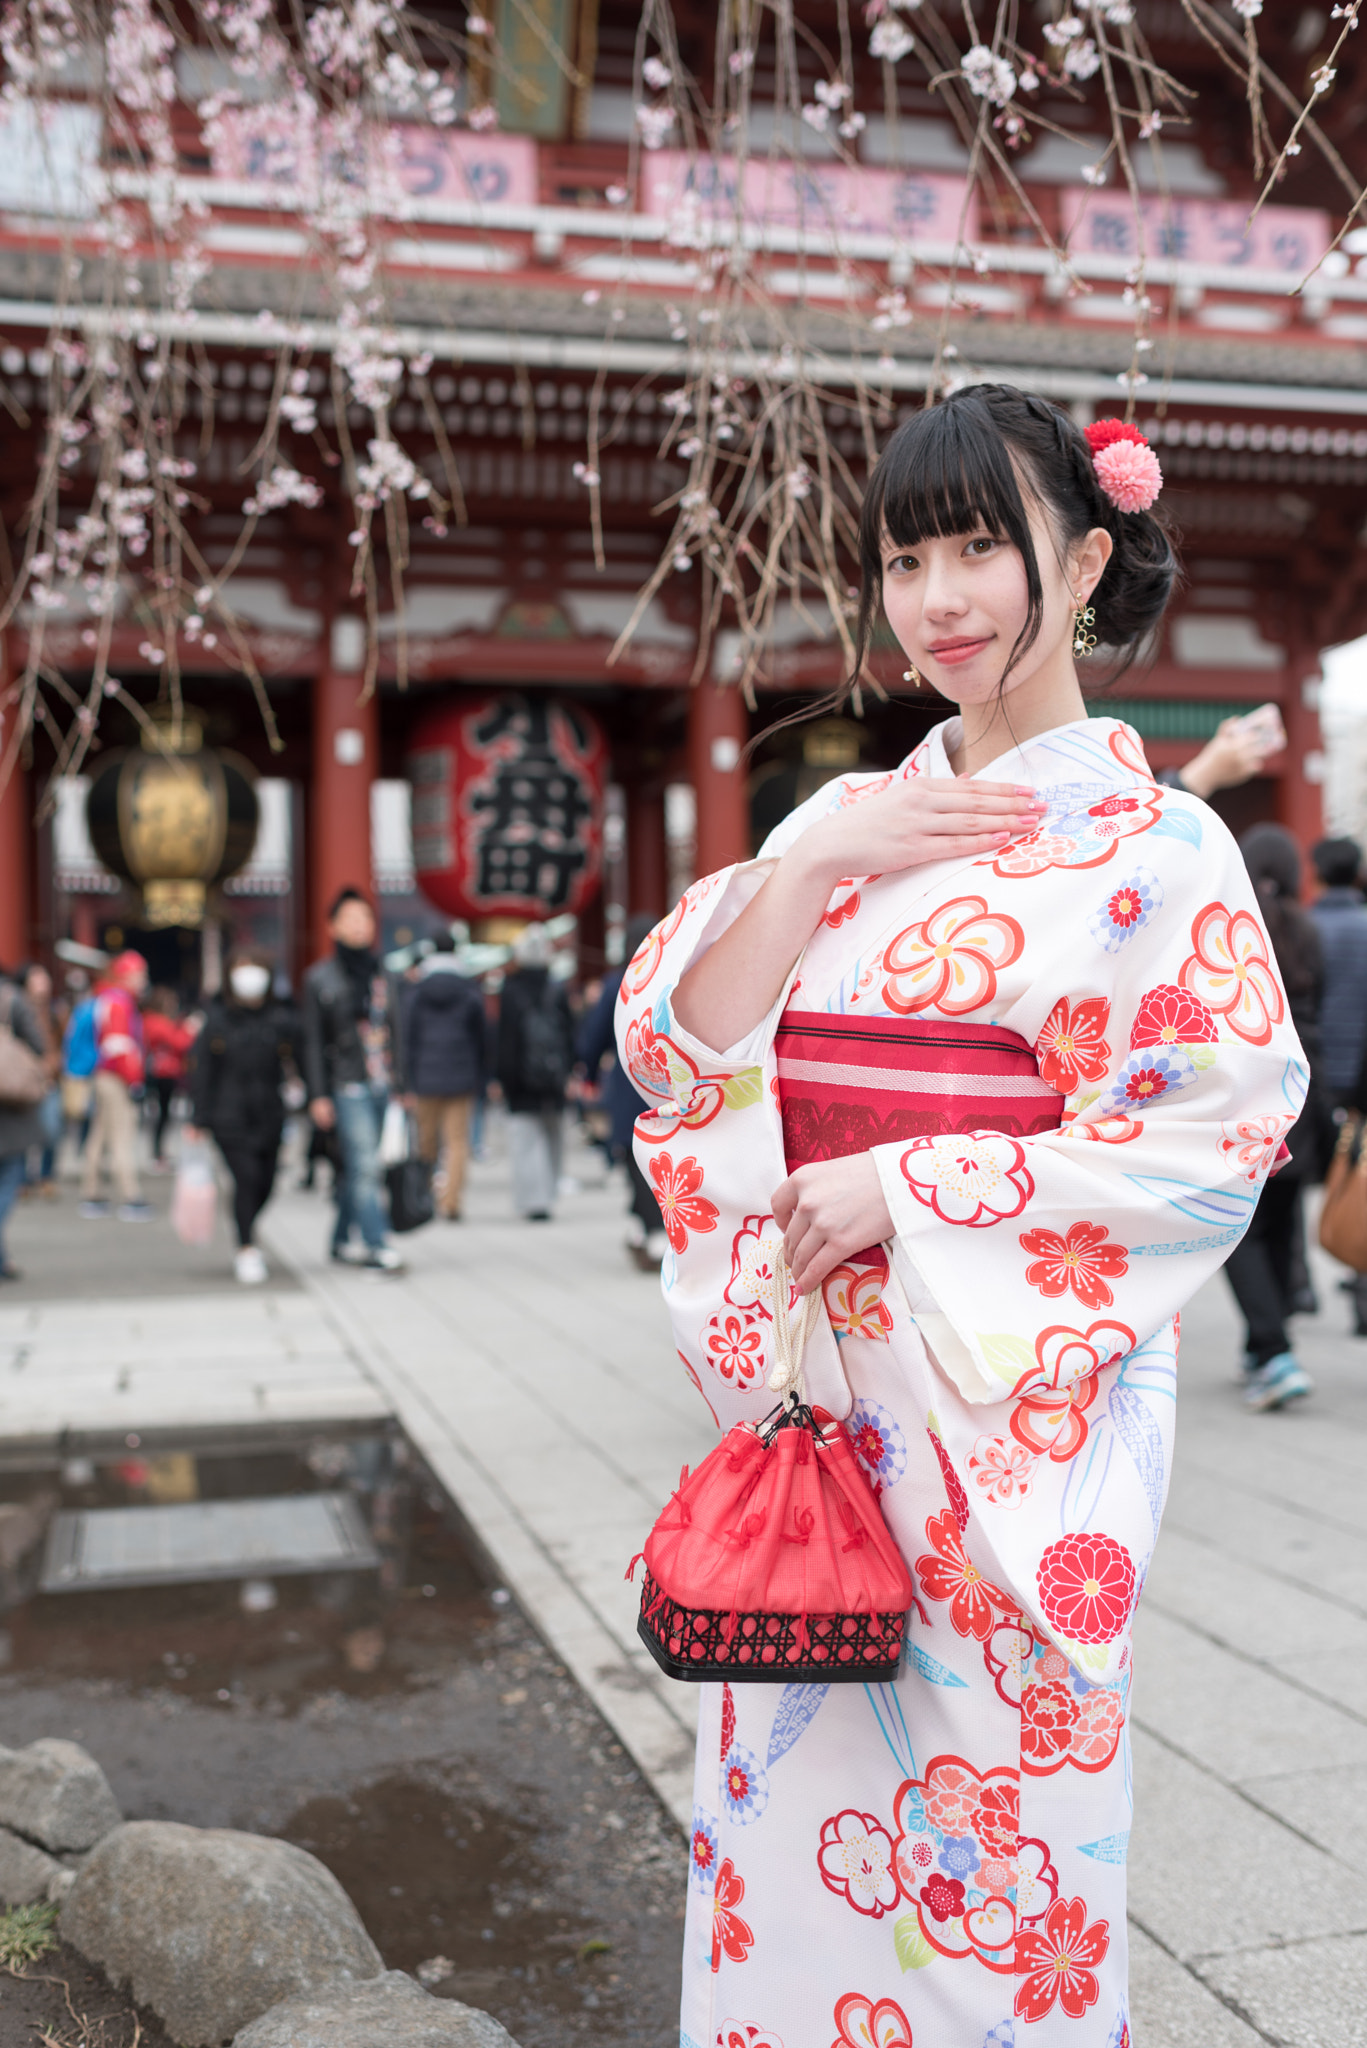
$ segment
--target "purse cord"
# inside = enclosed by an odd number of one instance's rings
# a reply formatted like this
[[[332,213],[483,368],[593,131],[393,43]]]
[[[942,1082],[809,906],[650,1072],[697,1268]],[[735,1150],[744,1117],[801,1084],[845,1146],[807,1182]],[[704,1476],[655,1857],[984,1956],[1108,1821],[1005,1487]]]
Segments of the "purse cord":
[[[802,1384],[802,1356],[822,1302],[820,1287],[803,1298],[795,1326],[789,1319],[790,1273],[781,1241],[773,1256],[773,1309],[775,1362],[768,1380],[769,1390],[798,1403],[803,1402],[805,1391]]]

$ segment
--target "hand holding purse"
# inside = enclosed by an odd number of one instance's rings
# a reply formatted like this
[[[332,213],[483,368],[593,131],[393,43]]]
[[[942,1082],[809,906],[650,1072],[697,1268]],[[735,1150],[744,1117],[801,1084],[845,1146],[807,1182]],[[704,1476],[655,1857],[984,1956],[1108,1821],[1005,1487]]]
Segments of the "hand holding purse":
[[[897,1674],[913,1588],[903,1560],[842,1425],[805,1404],[801,1354],[821,1307],[820,1289],[804,1298],[795,1329],[790,1321],[790,1277],[781,1246],[774,1258],[773,1309],[775,1364],[768,1383],[781,1404],[761,1425],[737,1424],[691,1476],[687,1469],[644,1545],[645,1574],[638,1631],[662,1669],[675,1678],[782,1683],[887,1681]]]

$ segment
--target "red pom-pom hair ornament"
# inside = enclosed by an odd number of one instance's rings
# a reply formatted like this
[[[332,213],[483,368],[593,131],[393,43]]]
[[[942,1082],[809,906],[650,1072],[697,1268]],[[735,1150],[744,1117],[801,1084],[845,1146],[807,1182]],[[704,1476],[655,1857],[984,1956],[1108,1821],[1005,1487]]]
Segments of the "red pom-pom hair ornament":
[[[1160,465],[1145,437],[1137,427],[1113,418],[1090,423],[1084,431],[1091,450],[1099,484],[1109,501],[1121,512],[1130,513],[1148,510],[1158,498],[1163,482]]]

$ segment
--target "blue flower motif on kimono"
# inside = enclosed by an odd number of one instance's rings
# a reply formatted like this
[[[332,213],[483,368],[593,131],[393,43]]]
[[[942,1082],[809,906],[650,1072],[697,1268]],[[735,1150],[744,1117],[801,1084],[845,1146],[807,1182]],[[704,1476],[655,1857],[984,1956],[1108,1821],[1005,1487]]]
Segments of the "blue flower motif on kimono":
[[[991,2029],[985,2038],[982,2048],[1016,2048],[1016,2039],[1014,2019],[1006,2019]]]
[[[980,1863],[977,1844],[972,1834],[959,1837],[945,1836],[938,1860],[940,1867],[952,1877],[968,1880],[978,1870]]]
[[[721,1791],[723,1810],[728,1820],[736,1825],[748,1825],[762,1815],[769,1801],[769,1784],[767,1775],[751,1750],[738,1743],[733,1743],[722,1764]]]
[[[1177,1047],[1155,1046],[1131,1052],[1117,1072],[1099,1104],[1099,1114],[1133,1113],[1186,1087],[1196,1076],[1196,1066],[1188,1054]]]
[[[693,1811],[689,1850],[690,1884],[693,1889],[709,1898],[713,1895],[719,1862],[718,1827],[716,1819],[696,1806]]]
[[[885,1490],[902,1477],[906,1469],[907,1455],[905,1437],[889,1410],[869,1399],[859,1399],[854,1405],[844,1427],[860,1464],[873,1482]]]
[[[1130,2048],[1131,2036],[1126,2012],[1122,2009],[1118,2016],[1108,2043],[1108,2048]]]
[[[1140,867],[1110,890],[1088,922],[1088,931],[1107,953],[1116,953],[1147,925],[1164,903],[1164,892],[1158,877],[1149,869]]]

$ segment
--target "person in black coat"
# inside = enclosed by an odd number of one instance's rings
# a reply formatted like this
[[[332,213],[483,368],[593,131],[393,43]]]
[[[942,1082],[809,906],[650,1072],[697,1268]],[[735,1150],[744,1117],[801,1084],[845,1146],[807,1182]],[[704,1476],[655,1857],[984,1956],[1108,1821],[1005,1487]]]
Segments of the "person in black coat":
[[[1310,1066],[1309,1085],[1303,1109],[1284,1139],[1291,1157],[1263,1183],[1247,1232],[1226,1259],[1225,1274],[1247,1325],[1244,1371],[1245,1401],[1257,1411],[1276,1409],[1313,1391],[1313,1381],[1295,1356],[1287,1324],[1296,1307],[1297,1256],[1303,1243],[1302,1184],[1318,1178],[1324,1163],[1326,1133],[1331,1127],[1318,1073],[1320,1053],[1318,1023],[1324,976],[1322,943],[1316,925],[1300,904],[1301,858],[1298,843],[1284,827],[1268,823],[1252,827],[1239,844],[1257,893],[1294,1023]]]
[[[266,954],[245,946],[230,955],[226,994],[212,1000],[191,1056],[190,1073],[193,1127],[212,1134],[234,1183],[234,1217],[238,1239],[234,1273],[241,1284],[261,1284],[267,1277],[265,1258],[252,1239],[256,1220],[272,1193],[285,1114],[283,1085],[298,1074],[301,1062],[300,1021],[294,1008],[272,997],[273,969]]]
[[[574,1059],[574,1027],[566,990],[549,975],[549,944],[540,925],[530,925],[514,945],[514,971],[507,976],[501,994],[497,1047],[497,1074],[507,1109],[514,1206],[528,1221],[550,1220],[561,1171],[565,1090]]]
[[[668,1244],[662,1219],[652,1186],[633,1156],[634,1121],[648,1105],[615,1055],[615,1022],[623,971],[606,975],[599,997],[582,1022],[576,1046],[576,1058],[585,1066],[590,1082],[598,1082],[604,1055],[613,1052],[612,1064],[601,1076],[602,1100],[610,1118],[609,1146],[613,1160],[625,1164],[630,1190],[629,1217],[626,1244],[629,1255],[642,1270],[658,1271]],[[629,962],[657,920],[645,913],[632,921],[625,934],[626,958]]]
[[[486,1024],[480,986],[459,971],[455,957],[455,939],[446,931],[435,939],[435,949],[422,964],[403,1015],[403,1071],[405,1094],[416,1114],[419,1156],[432,1166],[444,1150],[444,1181],[439,1192],[438,1213],[451,1222],[461,1217],[469,1146],[471,1108],[484,1088]]]

